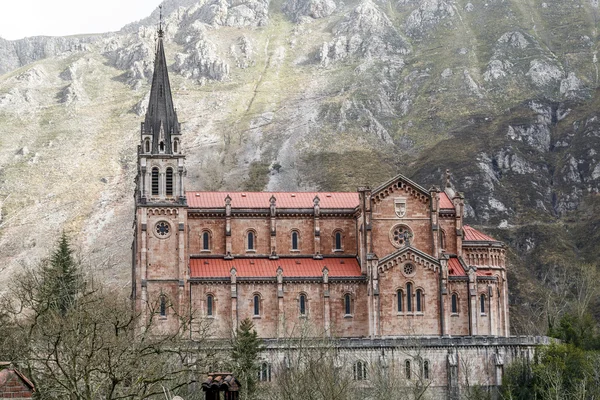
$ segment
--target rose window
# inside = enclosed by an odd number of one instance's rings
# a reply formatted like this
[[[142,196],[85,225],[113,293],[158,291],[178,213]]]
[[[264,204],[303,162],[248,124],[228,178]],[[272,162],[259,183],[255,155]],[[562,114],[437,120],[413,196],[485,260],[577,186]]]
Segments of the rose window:
[[[156,224],[155,229],[156,235],[163,238],[168,236],[170,232],[170,227],[168,223],[166,222],[160,222]]]
[[[415,272],[415,268],[413,264],[405,264],[403,270],[404,274],[407,275],[411,275]]]
[[[390,235],[390,239],[392,243],[395,247],[400,247],[405,246],[410,244],[410,241],[413,235],[409,228],[403,225],[398,225],[391,229]]]

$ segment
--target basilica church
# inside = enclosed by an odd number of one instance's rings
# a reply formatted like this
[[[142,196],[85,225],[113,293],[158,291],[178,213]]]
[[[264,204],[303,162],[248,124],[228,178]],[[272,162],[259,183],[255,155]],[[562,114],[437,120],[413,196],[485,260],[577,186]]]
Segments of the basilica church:
[[[355,192],[255,192],[231,191],[216,192],[194,191],[202,183],[186,181],[185,150],[181,145],[183,132],[174,107],[163,44],[163,34],[159,31],[150,97],[138,148],[138,172],[136,185],[132,277],[132,297],[137,310],[165,330],[176,329],[180,322],[179,315],[193,314],[197,322],[208,328],[202,332],[212,338],[229,338],[243,319],[251,319],[260,338],[274,341],[306,335],[344,340],[383,341],[422,338],[426,340],[451,339],[436,348],[432,356],[442,368],[457,368],[455,345],[462,343],[485,364],[491,364],[488,380],[498,383],[497,371],[503,364],[504,355],[515,351],[506,341],[510,335],[505,244],[463,223],[464,197],[449,186],[426,188],[400,174],[375,188],[361,187]],[[453,378],[449,375],[439,385],[450,385]],[[190,337],[200,334],[192,325]]]

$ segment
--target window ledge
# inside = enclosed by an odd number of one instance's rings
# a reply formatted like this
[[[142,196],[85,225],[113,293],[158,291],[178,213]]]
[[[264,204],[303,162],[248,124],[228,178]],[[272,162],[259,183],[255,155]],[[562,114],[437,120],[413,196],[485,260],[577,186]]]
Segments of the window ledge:
[[[480,313],[480,316],[487,317],[487,313]]]
[[[289,249],[290,253],[299,253],[302,251],[299,249],[290,249],[290,251]]]
[[[167,320],[167,316],[159,316],[159,320]]]
[[[255,315],[251,318],[256,319],[261,319],[261,316],[259,315]]]
[[[215,319],[215,316],[213,315],[207,315],[206,318],[209,319]]]
[[[209,249],[203,249],[199,251],[201,252],[199,253],[211,253],[211,250]]]
[[[335,253],[342,253],[345,251],[342,249],[333,249],[332,251]]]
[[[299,315],[299,318],[302,319],[307,319],[308,317],[309,316],[305,314],[301,315],[303,314]]]
[[[353,318],[353,315],[351,314],[346,314],[345,313],[344,318]]]
[[[256,253],[256,250],[254,249],[246,249],[246,253]]]
[[[451,313],[451,315],[449,316],[454,317],[459,317],[459,313]]]

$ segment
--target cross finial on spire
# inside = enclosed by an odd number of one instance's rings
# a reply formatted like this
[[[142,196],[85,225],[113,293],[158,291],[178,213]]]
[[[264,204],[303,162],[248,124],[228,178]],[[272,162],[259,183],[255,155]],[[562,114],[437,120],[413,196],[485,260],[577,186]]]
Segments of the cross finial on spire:
[[[162,9],[162,5],[160,5],[159,8],[159,28],[158,32],[160,38],[161,37],[163,36],[162,21],[163,23]]]

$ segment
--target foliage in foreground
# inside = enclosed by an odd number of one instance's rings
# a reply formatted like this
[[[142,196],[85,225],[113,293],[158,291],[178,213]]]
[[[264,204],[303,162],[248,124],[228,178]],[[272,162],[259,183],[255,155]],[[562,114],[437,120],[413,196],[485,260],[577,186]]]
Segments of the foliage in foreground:
[[[13,279],[10,292],[1,300],[0,359],[12,361],[33,380],[39,399],[145,399],[168,391],[174,393],[186,390],[189,383],[195,380],[195,365],[202,361],[190,353],[189,344],[181,334],[186,329],[189,319],[182,319],[181,331],[158,332],[152,322],[155,314],[151,312],[147,321],[134,313],[129,300],[122,294],[93,283],[91,279],[83,285],[79,263],[74,260],[68,238],[63,234],[50,260],[44,262],[39,269],[27,271]],[[186,399],[194,398],[186,394]]]

